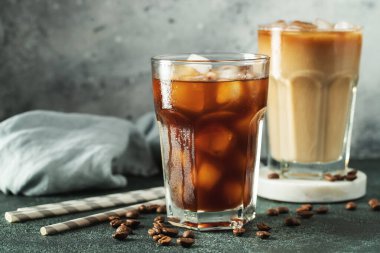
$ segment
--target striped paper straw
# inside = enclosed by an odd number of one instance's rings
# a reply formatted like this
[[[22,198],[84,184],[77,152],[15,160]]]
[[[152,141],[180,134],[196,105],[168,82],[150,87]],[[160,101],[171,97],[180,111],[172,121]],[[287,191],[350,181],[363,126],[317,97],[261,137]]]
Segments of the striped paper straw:
[[[132,210],[143,204],[146,205],[151,205],[155,204],[160,205],[165,205],[165,199],[159,199],[142,203],[109,211],[96,214],[80,218],[67,221],[46,226],[40,228],[40,233],[45,236],[47,235],[51,235],[71,230],[89,226],[102,222],[107,221],[109,216],[116,215],[120,216],[125,214],[126,211]]]
[[[79,200],[74,200],[56,203],[41,205],[16,210],[5,213],[5,219],[9,222],[18,222],[48,217],[80,212],[105,208],[128,204],[139,203],[137,202],[152,200],[161,198],[165,196],[165,192],[163,187],[156,187],[143,190],[132,191],[123,193],[113,194],[96,197],[87,198]]]

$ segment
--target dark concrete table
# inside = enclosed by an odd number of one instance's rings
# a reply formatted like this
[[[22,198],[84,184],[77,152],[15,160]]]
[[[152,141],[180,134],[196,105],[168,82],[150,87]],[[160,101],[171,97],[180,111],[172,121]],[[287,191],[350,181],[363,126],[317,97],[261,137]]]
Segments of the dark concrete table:
[[[368,187],[367,196],[357,201],[359,208],[355,211],[348,211],[344,209],[344,203],[329,204],[330,212],[323,216],[315,216],[309,220],[303,220],[300,227],[285,227],[283,223],[284,215],[277,217],[269,217],[264,214],[267,208],[282,205],[288,206],[293,211],[299,205],[275,202],[263,199],[258,199],[258,217],[252,224],[248,224],[247,228],[248,232],[242,237],[236,238],[228,231],[220,232],[196,233],[196,244],[190,249],[183,249],[178,246],[158,247],[147,234],[147,229],[151,224],[154,215],[148,215],[141,219],[145,227],[136,230],[136,235],[129,237],[127,241],[121,242],[110,238],[114,230],[107,224],[101,224],[56,235],[44,237],[39,232],[39,228],[44,225],[51,224],[96,212],[89,212],[13,224],[7,223],[4,218],[0,218],[0,252],[152,252],[179,252],[183,251],[200,252],[350,252],[380,252],[380,212],[370,211],[367,202],[371,197],[380,198],[380,160],[352,161],[350,165],[364,171],[368,177]],[[0,211],[3,215],[5,211],[14,210],[19,207],[27,206],[111,193],[116,191],[89,192],[45,197],[32,197],[6,196],[0,193]],[[162,185],[161,176],[150,178],[129,178],[130,183],[126,190],[143,188]],[[266,241],[256,238],[254,225],[258,221],[264,221],[272,226],[272,237]]]

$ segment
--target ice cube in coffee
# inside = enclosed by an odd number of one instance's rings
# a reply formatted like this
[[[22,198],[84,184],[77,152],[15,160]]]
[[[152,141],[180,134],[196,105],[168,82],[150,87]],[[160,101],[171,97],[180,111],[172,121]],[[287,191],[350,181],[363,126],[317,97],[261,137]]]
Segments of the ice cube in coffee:
[[[358,77],[362,38],[361,28],[345,23],[332,24],[319,19],[312,23],[297,21],[287,23],[282,21],[267,25],[260,26],[258,34],[260,52],[271,56],[271,71],[269,84],[268,105],[269,162],[269,167],[279,169],[287,176],[296,177],[317,178],[324,172],[344,170],[348,160],[353,111]]]
[[[255,205],[254,178],[255,165],[257,160],[260,140],[260,128],[267,102],[268,78],[267,73],[268,59],[264,56],[246,55],[247,59],[239,54],[234,56],[243,58],[235,58],[225,63],[217,58],[207,62],[192,62],[185,59],[175,60],[169,65],[165,65],[165,61],[153,60],[153,88],[155,108],[160,131],[161,145],[164,175],[168,194],[168,216],[180,220],[179,225],[202,229],[214,229],[220,227],[230,227],[234,219],[240,219],[243,223],[253,218]],[[261,63],[261,71],[257,71],[253,66]],[[215,218],[211,215],[202,217],[208,213],[215,213]]]

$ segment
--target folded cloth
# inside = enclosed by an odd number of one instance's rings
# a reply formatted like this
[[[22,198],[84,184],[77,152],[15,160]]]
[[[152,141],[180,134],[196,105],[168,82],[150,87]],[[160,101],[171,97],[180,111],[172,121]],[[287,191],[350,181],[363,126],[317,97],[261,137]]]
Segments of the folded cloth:
[[[30,111],[12,117],[0,123],[0,190],[5,193],[20,194],[31,196],[53,194],[95,188],[111,188],[124,187],[127,183],[126,174],[130,174],[148,176],[158,172],[152,156],[152,151],[157,149],[158,134],[154,122],[154,114],[149,114],[143,117],[136,125],[126,120],[113,117],[109,117],[75,113],[66,113],[46,111]]]

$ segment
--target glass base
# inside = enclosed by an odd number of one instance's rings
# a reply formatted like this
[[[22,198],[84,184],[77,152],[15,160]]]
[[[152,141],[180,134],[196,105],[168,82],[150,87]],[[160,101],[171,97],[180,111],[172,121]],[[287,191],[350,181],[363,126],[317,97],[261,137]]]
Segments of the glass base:
[[[318,180],[323,179],[323,175],[327,173],[336,174],[341,174],[345,173],[346,167],[344,159],[339,160],[325,163],[321,162],[309,163],[291,162],[285,161],[278,161],[272,158],[268,158],[268,167],[272,170],[278,170],[281,175],[285,178],[296,179],[301,179]]]
[[[167,208],[167,212],[168,222],[175,226],[177,226],[199,231],[222,230],[228,230],[242,227],[248,222],[255,218],[255,209],[253,205],[246,207],[240,207],[233,209],[225,210],[217,212],[212,212],[200,211],[196,212],[188,210],[184,210],[175,206],[173,203],[169,204]]]

